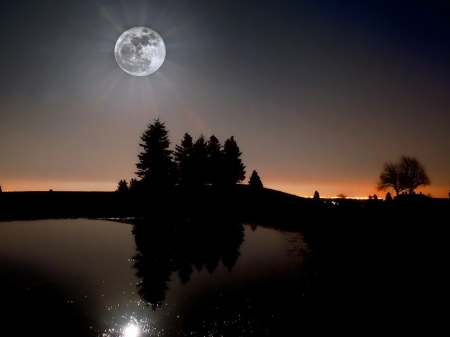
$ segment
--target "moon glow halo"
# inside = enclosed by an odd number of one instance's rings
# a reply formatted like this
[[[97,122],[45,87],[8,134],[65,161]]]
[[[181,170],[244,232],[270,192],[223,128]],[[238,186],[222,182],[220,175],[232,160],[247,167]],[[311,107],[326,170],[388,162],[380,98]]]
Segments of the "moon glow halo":
[[[146,76],[158,70],[164,61],[166,53],[165,45],[163,40],[159,34],[149,28],[143,27],[135,27],[123,32],[117,41],[114,50],[115,58],[119,66],[126,72],[135,76]]]

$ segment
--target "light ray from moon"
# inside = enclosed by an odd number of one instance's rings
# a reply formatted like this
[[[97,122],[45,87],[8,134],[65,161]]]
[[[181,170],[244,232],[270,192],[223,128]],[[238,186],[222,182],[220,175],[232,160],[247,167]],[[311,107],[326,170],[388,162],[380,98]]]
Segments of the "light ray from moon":
[[[109,8],[103,6],[101,7],[100,8],[100,12],[102,16],[110,21],[119,32],[122,31],[123,31],[123,27],[120,24],[120,23],[115,20],[109,10]]]
[[[138,76],[124,77],[122,72],[117,70],[117,59],[111,55],[111,48],[117,41],[117,37],[129,27],[135,26],[140,27],[156,26],[163,30],[165,37],[169,36],[176,37],[176,32],[185,29],[206,15],[210,11],[206,10],[177,22],[178,14],[186,9],[182,5],[176,13],[169,4],[163,6],[157,11],[149,11],[150,3],[145,0],[138,4],[132,4],[128,1],[122,0],[122,5],[119,9],[95,2],[93,3],[100,19],[108,24],[109,30],[101,29],[90,22],[76,22],[77,28],[86,31],[86,39],[73,39],[74,44],[83,45],[83,52],[92,56],[102,58],[102,65],[92,70],[87,78],[91,81],[95,81],[96,86],[89,89],[88,94],[81,99],[80,104],[93,103],[101,107],[109,104],[112,97],[120,93],[125,106],[134,107],[125,111],[145,111],[155,116],[161,113],[158,107],[158,97],[156,93],[161,85],[166,88],[166,92],[179,100],[183,93],[178,90],[183,84],[201,76],[188,68],[165,57],[163,61],[166,68],[164,72],[157,71],[154,77]],[[178,49],[177,40],[170,42],[170,50],[175,53]],[[174,25],[172,23],[169,29],[167,22],[178,23]],[[164,44],[164,51],[168,47]]]
[[[103,66],[98,69],[95,77],[99,77],[98,73],[99,74],[107,74],[103,78],[98,80],[98,86],[91,89],[91,93],[88,97],[88,101],[96,101],[103,102],[108,101],[113,94],[114,91],[117,87],[120,82],[120,76],[112,70],[116,66],[112,63],[107,63]]]

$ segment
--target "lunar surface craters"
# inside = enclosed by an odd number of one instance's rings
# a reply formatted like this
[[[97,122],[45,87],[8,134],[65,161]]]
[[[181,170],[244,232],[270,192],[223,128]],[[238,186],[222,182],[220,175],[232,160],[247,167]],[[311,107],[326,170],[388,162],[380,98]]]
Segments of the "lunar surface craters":
[[[117,62],[123,70],[131,74],[139,76],[145,76],[157,70],[163,62],[165,57],[165,48],[164,43],[160,36],[155,32],[147,28],[141,27],[136,27],[123,33],[116,43],[115,53]]]

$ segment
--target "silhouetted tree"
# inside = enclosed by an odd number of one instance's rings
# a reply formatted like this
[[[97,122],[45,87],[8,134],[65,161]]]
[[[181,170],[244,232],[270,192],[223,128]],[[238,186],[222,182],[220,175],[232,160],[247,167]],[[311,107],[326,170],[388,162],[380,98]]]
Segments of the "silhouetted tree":
[[[392,196],[391,196],[390,192],[387,192],[386,196],[385,197],[386,202],[387,201],[391,201],[392,200]]]
[[[149,124],[147,129],[141,137],[142,143],[138,144],[144,149],[138,156],[140,162],[136,164],[138,170],[136,173],[138,177],[142,178],[143,183],[148,187],[165,187],[173,184],[174,180],[175,166],[172,159],[172,152],[169,148],[170,142],[168,136],[168,132],[164,124],[160,122],[158,117],[153,124]]]
[[[255,170],[254,170],[249,180],[249,184],[251,187],[258,188],[263,188],[263,185],[259,176]]]
[[[372,200],[378,200],[378,197],[375,193],[372,198],[374,199]]]
[[[222,151],[224,158],[224,166],[223,183],[226,185],[233,185],[242,182],[245,178],[245,166],[242,162],[240,156],[242,155],[236,142],[233,136],[225,141],[224,146]]]
[[[413,194],[416,188],[421,185],[430,185],[430,180],[425,171],[424,167],[420,164],[416,158],[406,156],[402,156],[399,164],[385,163],[383,171],[380,176],[380,179],[378,185],[378,190],[385,190],[390,188],[394,189],[397,195],[406,190],[409,194]]]
[[[409,194],[413,194],[416,188],[421,185],[430,185],[431,183],[429,178],[425,171],[424,167],[420,164],[416,158],[406,156],[402,156],[401,161],[399,165],[400,169],[400,179],[401,185]]]
[[[396,164],[389,163],[385,163],[382,173],[380,175],[377,190],[381,191],[382,190],[386,190],[390,188],[393,188],[397,195],[404,190],[404,188],[401,183],[400,178],[400,166]]]
[[[347,196],[344,194],[341,193],[337,195],[337,197],[342,199],[346,199]]]
[[[368,197],[369,200],[372,200],[372,196],[370,194]]]
[[[0,194],[2,191],[2,189],[0,185]],[[450,194],[450,193],[449,192],[449,194]]]
[[[191,158],[190,165],[192,165],[190,174],[191,174],[192,183],[196,186],[203,186],[207,183],[208,165],[208,160],[207,145],[204,137],[205,136],[201,135],[196,141],[193,146],[193,150]]]
[[[224,160],[222,151],[222,147],[217,137],[212,135],[206,145],[208,161],[207,164],[207,182],[213,185],[219,185],[222,179],[223,169],[223,164]]]
[[[127,184],[126,180],[120,180],[118,184],[117,190],[115,191],[120,192],[125,192],[129,190],[128,183]]]
[[[317,190],[314,192],[313,199],[319,200],[317,199],[320,199],[320,196],[318,191]]]
[[[193,151],[193,140],[191,136],[187,133],[185,133],[180,145],[175,145],[174,157],[174,161],[177,166],[177,180],[178,184],[189,184],[192,176],[192,158],[191,158]]]
[[[129,190],[134,192],[138,190],[139,190],[141,182],[134,178],[132,178],[129,183]]]

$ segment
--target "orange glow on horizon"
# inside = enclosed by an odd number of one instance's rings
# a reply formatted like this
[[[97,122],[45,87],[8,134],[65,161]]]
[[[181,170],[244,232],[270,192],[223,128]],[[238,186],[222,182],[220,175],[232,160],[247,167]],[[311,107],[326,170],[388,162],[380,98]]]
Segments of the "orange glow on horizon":
[[[108,182],[80,181],[67,181],[59,180],[55,181],[27,180],[14,180],[16,181],[11,181],[0,184],[4,192],[8,192],[13,191],[13,192],[36,191],[49,191],[50,189],[54,191],[115,191],[117,186],[117,182],[114,183]]]
[[[384,199],[387,191],[377,191],[375,187],[371,184],[328,183],[316,184],[305,183],[303,184],[299,183],[289,184],[285,182],[281,183],[277,182],[265,182],[263,187],[306,198],[313,197],[314,191],[318,191],[321,198],[337,198],[338,194],[344,194],[346,198],[355,199],[368,199],[368,196],[376,194],[379,199]],[[3,181],[0,185],[2,188],[3,192],[16,191],[48,191],[51,189],[55,191],[115,191],[117,187],[118,182],[105,181],[101,182],[93,181],[72,181],[58,180],[54,181],[42,180],[14,180],[12,181]],[[427,186],[425,187],[419,187],[416,191],[417,195],[421,192],[425,195],[430,195],[436,198],[449,198],[449,188],[442,186]],[[395,197],[395,192],[390,191],[391,195]],[[247,184],[246,180],[243,184]]]
[[[368,199],[368,196],[376,194],[379,199],[384,199],[388,191],[377,191],[375,184],[350,184],[346,182],[341,183],[337,182],[331,183],[303,183],[289,184],[285,182],[281,183],[275,182],[270,182],[264,183],[263,180],[264,187],[268,188],[303,197],[312,197],[315,191],[317,190],[321,198],[337,198],[337,194],[344,194],[347,198],[358,199]],[[430,195],[436,198],[449,198],[449,189],[445,186],[432,186],[421,186],[414,191],[418,194],[421,192],[425,195]],[[391,190],[390,192],[393,198],[396,194]]]

